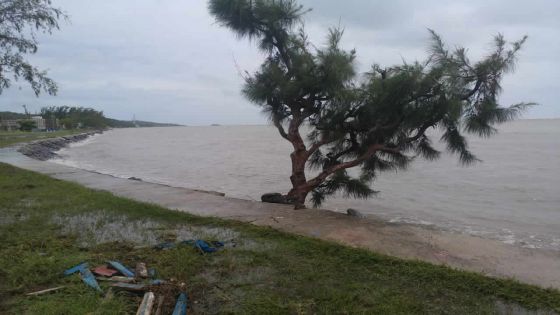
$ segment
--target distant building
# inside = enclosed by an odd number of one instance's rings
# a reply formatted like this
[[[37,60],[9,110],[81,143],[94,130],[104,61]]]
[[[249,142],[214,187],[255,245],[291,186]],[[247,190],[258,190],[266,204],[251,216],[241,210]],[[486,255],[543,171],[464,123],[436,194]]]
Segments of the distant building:
[[[0,130],[10,131],[14,131],[19,129],[20,127],[19,121],[28,120],[26,119],[19,119],[15,120],[0,120]],[[45,119],[44,119],[40,116],[34,116],[29,119],[33,121],[34,121],[36,126],[35,130],[43,131],[47,130],[47,123]]]
[[[52,117],[45,119],[46,125],[46,129],[49,131],[56,130],[60,128],[61,126],[59,119]]]
[[[17,130],[19,129],[19,125],[18,120],[0,120],[0,130],[4,130],[9,131]]]
[[[47,121],[40,116],[34,116],[30,118],[36,123],[36,129],[43,131],[47,129],[46,122]]]

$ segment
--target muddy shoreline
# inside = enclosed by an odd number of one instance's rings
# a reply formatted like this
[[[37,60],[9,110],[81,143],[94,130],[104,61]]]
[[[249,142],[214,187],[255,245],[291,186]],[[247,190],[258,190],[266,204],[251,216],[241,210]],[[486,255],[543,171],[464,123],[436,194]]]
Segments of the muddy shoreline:
[[[103,133],[103,130],[97,130],[74,135],[60,137],[48,139],[39,140],[22,145],[18,150],[21,154],[37,160],[44,161],[54,158],[58,157],[56,152],[61,149],[73,143],[79,142],[84,140],[94,135]]]

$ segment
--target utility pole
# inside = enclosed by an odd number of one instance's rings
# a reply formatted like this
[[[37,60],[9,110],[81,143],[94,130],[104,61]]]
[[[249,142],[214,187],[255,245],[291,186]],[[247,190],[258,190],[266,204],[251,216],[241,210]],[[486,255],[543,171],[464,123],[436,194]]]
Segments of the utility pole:
[[[27,119],[30,119],[31,117],[30,113],[29,113],[25,104],[21,106],[24,108],[25,115],[27,116]]]
[[[133,124],[137,129],[139,126],[139,124],[137,123],[135,114],[133,114]]]

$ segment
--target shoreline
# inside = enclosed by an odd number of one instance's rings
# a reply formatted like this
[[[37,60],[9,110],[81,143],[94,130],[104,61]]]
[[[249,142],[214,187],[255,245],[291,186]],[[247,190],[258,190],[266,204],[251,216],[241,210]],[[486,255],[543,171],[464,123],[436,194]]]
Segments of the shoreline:
[[[446,156],[436,163],[421,160],[406,171],[396,173],[390,172],[381,175],[372,186],[381,192],[368,200],[343,198],[342,194],[331,196],[323,203],[323,208],[345,213],[348,208],[356,209],[364,214],[370,214],[388,221],[425,226],[492,239],[517,246],[560,250],[560,237],[558,226],[560,214],[557,210],[558,197],[554,188],[559,180],[552,175],[557,168],[543,159],[536,161],[534,166],[528,166],[524,161],[531,156],[508,159],[500,148],[510,148],[509,141],[515,138],[519,131],[527,139],[534,132],[548,132],[550,125],[526,124],[508,126],[500,135],[505,138],[490,149],[483,143],[477,143],[477,152],[483,153],[484,163],[468,168],[457,166],[454,158]],[[274,141],[277,137],[275,128],[252,128],[251,127],[207,130],[198,128],[187,130],[183,128],[139,129],[116,129],[59,151],[60,158],[52,162],[124,178],[135,177],[146,181],[184,188],[219,191],[240,199],[259,200],[264,192],[287,192],[290,185],[285,174],[289,171],[289,161],[286,157],[290,149],[283,143]],[[546,144],[555,142],[546,141],[534,146],[550,154],[554,153]],[[258,142],[254,135],[260,135],[267,140],[262,143]],[[225,135],[227,140],[222,147],[213,144],[220,143]],[[246,141],[252,144],[243,149]],[[229,134],[239,135],[230,139]],[[535,179],[527,182],[526,177]]]
[[[510,246],[516,247],[522,249],[532,249],[556,252],[560,253],[560,248],[540,247],[532,244],[528,244],[523,241],[517,241],[515,236],[509,237],[500,236],[492,232],[486,232],[477,230],[473,231],[462,229],[458,227],[443,226],[430,222],[405,218],[399,216],[395,218],[388,218],[372,213],[363,212],[362,209],[354,209],[359,211],[359,215],[354,218],[357,220],[366,220],[377,221],[387,225],[402,226],[408,226],[426,230],[478,238],[485,240],[494,241]],[[262,202],[249,196],[247,198],[229,195],[225,192],[212,190],[175,185],[169,183],[151,180],[147,180],[139,177],[113,174],[79,167],[71,164],[57,162],[55,157],[55,159],[44,161],[64,166],[81,170],[88,172],[111,177],[117,179],[140,181],[145,183],[203,193],[245,201],[254,202]],[[305,210],[316,211],[328,211],[350,217],[352,216],[341,210],[337,210],[329,208],[308,208]],[[267,204],[275,204],[273,203],[264,203]]]
[[[67,136],[38,140],[23,144],[18,148],[18,152],[33,159],[45,161],[58,157],[59,156],[55,153],[71,144],[83,141],[92,136],[103,133],[103,130],[96,130]]]
[[[380,212],[364,207],[359,206],[355,207],[349,204],[345,207],[330,207],[328,203],[326,206],[320,209],[346,214],[349,207],[360,212],[362,216],[375,220],[379,220],[388,224],[407,225],[433,230],[441,231],[455,234],[479,237],[485,239],[498,241],[502,243],[522,248],[551,250],[560,252],[560,248],[556,239],[553,235],[548,238],[549,234],[543,237],[534,231],[529,232],[525,231],[518,231],[512,228],[505,229],[489,228],[482,225],[470,224],[463,223],[459,221],[438,221],[438,219],[398,214],[390,215],[388,208],[379,208]],[[122,179],[132,179],[170,187],[181,188],[203,192],[250,201],[260,201],[257,196],[244,195],[226,190],[220,190],[214,187],[202,185],[188,185],[178,182],[170,181],[165,179],[161,180],[156,177],[145,177],[139,174],[140,172],[115,172],[108,170],[97,170],[91,167],[81,165],[79,160],[53,159],[51,162],[62,165],[80,169],[90,172]]]
[[[290,206],[258,202],[242,199],[221,196],[216,194],[129,179],[120,178],[53,163],[38,161],[24,156],[13,149],[0,151],[0,161],[19,167],[45,174],[58,179],[74,182],[86,187],[109,191],[115,195],[140,201],[154,203],[168,208],[199,215],[237,220],[261,226],[267,226],[287,232],[333,241],[350,246],[364,248],[380,253],[401,258],[418,260],[481,273],[502,278],[514,278],[520,281],[545,287],[560,288],[560,252],[551,250],[522,248],[485,238],[443,231],[428,227],[386,222],[376,218],[360,219],[329,210],[316,210],[310,209],[294,211]]]

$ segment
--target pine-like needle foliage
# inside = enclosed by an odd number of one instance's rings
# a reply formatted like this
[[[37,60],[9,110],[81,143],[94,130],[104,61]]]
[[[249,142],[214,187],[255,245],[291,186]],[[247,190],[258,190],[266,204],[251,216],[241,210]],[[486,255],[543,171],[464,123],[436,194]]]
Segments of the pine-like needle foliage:
[[[494,50],[480,61],[471,63],[464,48],[448,49],[440,37],[432,29],[429,55],[426,61],[385,67],[373,65],[370,72],[359,76],[355,69],[356,51],[346,51],[339,46],[344,31],[339,28],[330,29],[325,46],[317,47],[309,42],[303,27],[302,16],[307,11],[292,0],[209,0],[209,9],[219,23],[230,29],[240,37],[256,41],[266,58],[259,70],[247,77],[243,92],[248,99],[263,108],[279,131],[282,137],[291,142],[294,148],[292,155],[292,190],[287,194],[301,202],[311,191],[313,203],[317,206],[329,195],[341,190],[346,196],[364,198],[371,196],[375,192],[369,186],[380,171],[404,169],[417,155],[433,161],[441,155],[432,145],[433,141],[426,132],[437,127],[444,133],[439,140],[444,142],[448,151],[457,155],[461,163],[470,164],[478,160],[469,149],[464,133],[487,137],[496,133],[495,125],[516,118],[530,103],[522,103],[502,108],[498,102],[503,75],[514,70],[517,53],[527,38],[508,44],[501,34],[494,37]],[[300,126],[312,128],[305,143],[301,141]],[[353,179],[345,170],[353,167],[361,168],[361,175]],[[310,179],[305,176],[304,167],[317,169],[319,174]]]
[[[42,90],[53,96],[57,91],[57,84],[47,76],[46,71],[42,71],[30,64],[25,58],[25,54],[35,54],[38,49],[37,33],[49,33],[59,28],[58,20],[67,17],[61,10],[52,6],[51,0],[0,0],[0,94],[12,85],[13,80],[17,81],[21,79],[28,82],[37,96]]]

